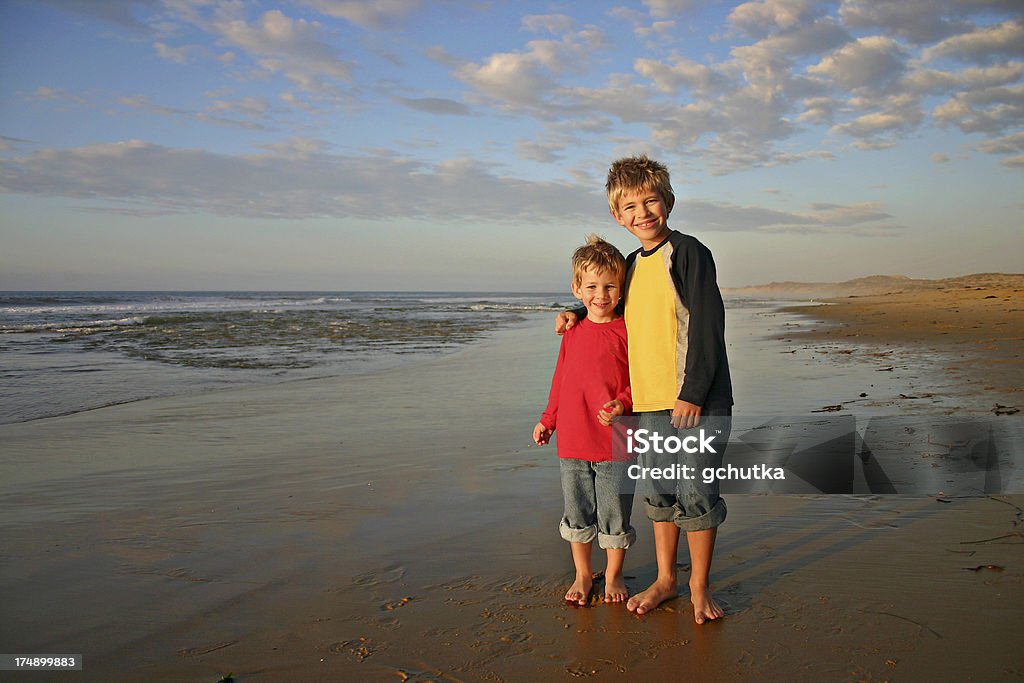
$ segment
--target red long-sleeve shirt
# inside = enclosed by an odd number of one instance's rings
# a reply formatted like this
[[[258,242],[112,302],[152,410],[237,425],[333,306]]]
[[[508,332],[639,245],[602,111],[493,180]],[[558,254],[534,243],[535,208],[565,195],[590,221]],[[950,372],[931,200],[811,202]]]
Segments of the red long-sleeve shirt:
[[[601,425],[596,416],[607,401],[617,399],[623,402],[627,414],[632,408],[627,355],[627,333],[624,319],[620,318],[608,323],[595,323],[584,317],[563,336],[547,405],[540,421],[548,429],[557,431],[557,448],[559,457],[596,461],[612,460],[612,428]]]

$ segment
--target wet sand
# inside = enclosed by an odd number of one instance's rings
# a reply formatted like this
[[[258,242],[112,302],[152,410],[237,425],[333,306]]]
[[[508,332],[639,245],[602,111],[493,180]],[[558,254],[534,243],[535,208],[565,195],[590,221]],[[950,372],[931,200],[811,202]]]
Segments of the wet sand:
[[[796,340],[816,340],[857,346],[872,353],[889,365],[924,354],[932,356],[932,363],[940,366],[968,403],[982,394],[993,398],[987,409],[994,411],[997,404],[1024,410],[1024,352],[1024,275],[982,274],[947,280],[919,281],[883,293],[844,296],[827,300],[830,305],[792,308],[787,310],[804,313],[819,324],[795,333]]]
[[[565,606],[560,599],[573,574],[568,549],[555,530],[562,506],[554,450],[529,446],[529,433],[545,394],[558,343],[545,316],[445,358],[378,373],[144,401],[70,416],[0,427],[0,543],[0,649],[10,653],[82,653],[86,658],[82,681],[216,681],[230,672],[236,681],[398,681],[642,680],[694,675],[705,680],[1011,680],[1024,675],[1024,584],[1024,496],[954,498],[883,496],[732,496],[716,550],[713,585],[728,617],[698,628],[685,595],[640,618],[619,605]],[[651,535],[638,504],[633,515],[640,538],[625,560],[630,591],[645,588],[655,574]],[[67,673],[3,678],[67,681]],[[770,352],[801,367],[809,359]],[[680,584],[686,584],[686,557],[681,553]]]

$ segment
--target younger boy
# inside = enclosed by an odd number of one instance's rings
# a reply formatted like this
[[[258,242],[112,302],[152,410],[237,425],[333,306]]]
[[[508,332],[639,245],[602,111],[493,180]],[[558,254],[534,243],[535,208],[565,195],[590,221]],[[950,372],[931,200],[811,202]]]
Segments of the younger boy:
[[[561,536],[570,543],[576,572],[574,582],[565,595],[565,600],[585,607],[592,588],[591,548],[595,538],[607,554],[604,601],[623,602],[628,596],[622,569],[626,550],[635,540],[635,529],[629,524],[633,498],[632,483],[625,475],[628,462],[612,460],[612,420],[631,410],[626,328],[618,309],[625,272],[625,259],[615,246],[593,235],[573,255],[572,293],[585,304],[586,316],[563,336],[546,409],[532,432],[537,445],[545,445],[557,428],[559,436],[557,442],[565,510],[559,527]]]
[[[639,417],[639,428],[661,433],[697,426],[703,416],[716,419],[721,427],[717,451],[705,465],[720,467],[733,400],[725,340],[725,315],[711,252],[695,238],[670,229],[667,220],[675,201],[666,166],[642,156],[616,160],[608,173],[606,188],[611,215],[640,241],[640,248],[628,256],[623,294],[626,325],[630,335],[629,364],[634,409]],[[645,497],[647,515],[653,521],[658,573],[653,585],[628,600],[627,608],[640,615],[677,596],[676,559],[680,529],[686,530],[691,562],[690,592],[697,624],[725,616],[709,591],[710,571],[717,529],[727,514],[717,483],[680,479],[674,493],[653,492]],[[555,331],[572,328],[582,310],[559,314]]]

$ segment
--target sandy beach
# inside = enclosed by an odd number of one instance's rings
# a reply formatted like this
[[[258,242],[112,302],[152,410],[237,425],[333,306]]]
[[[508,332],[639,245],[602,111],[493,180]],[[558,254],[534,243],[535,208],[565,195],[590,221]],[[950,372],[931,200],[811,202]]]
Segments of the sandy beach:
[[[879,681],[888,680],[1015,680],[1024,675],[1024,496],[730,496],[728,520],[720,532],[712,579],[727,618],[698,628],[686,594],[639,618],[612,604],[573,609],[561,601],[573,564],[556,528],[562,507],[555,450],[531,446],[528,433],[544,400],[557,347],[545,314],[449,355],[373,373],[156,399],[0,427],[0,541],[5,549],[0,564],[0,649],[9,653],[83,653],[83,673],[3,674],[4,680],[215,681],[230,673],[235,681],[403,681],[650,680],[683,676],[711,680]],[[763,329],[765,353],[783,378],[817,377],[839,360],[858,382],[877,376],[940,394],[956,384],[980,414],[1010,402],[1020,389],[1020,288],[860,296],[814,310],[811,325],[791,313],[772,314],[779,333]],[[650,528],[637,503],[633,514],[640,538],[625,560],[630,592],[644,588],[656,574]],[[801,385],[814,405],[842,402],[825,378]],[[903,407],[896,383],[883,398],[887,407]],[[945,353],[963,355],[962,367],[950,369]],[[838,338],[857,353],[833,354]],[[985,379],[967,377],[980,359]],[[949,385],[924,387],[946,373]],[[768,391],[740,388],[739,397]],[[681,553],[681,585],[688,568]],[[899,367],[879,372],[879,362]]]
[[[820,324],[798,334],[798,338],[855,343],[874,348],[875,352],[898,358],[905,354],[938,354],[944,371],[971,401],[977,395],[990,396],[1015,408],[1024,386],[1024,275],[983,274],[945,280],[878,283],[873,292],[828,299],[829,305],[803,310]]]

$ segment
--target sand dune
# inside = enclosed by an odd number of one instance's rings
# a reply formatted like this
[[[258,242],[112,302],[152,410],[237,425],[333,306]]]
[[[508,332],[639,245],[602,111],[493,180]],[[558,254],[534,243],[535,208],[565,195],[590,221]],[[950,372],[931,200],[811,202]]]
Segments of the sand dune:
[[[796,340],[822,340],[865,346],[876,352],[895,353],[894,360],[906,353],[932,352],[948,374],[963,384],[968,394],[975,394],[982,390],[992,392],[992,404],[1016,403],[1024,383],[1024,275],[980,274],[945,280],[908,281],[898,288],[879,293],[851,292],[826,300],[830,305],[787,309],[805,314],[818,324],[793,334]],[[864,283],[865,290],[875,286]],[[897,281],[886,279],[888,286]]]
[[[836,283],[783,281],[737,288],[724,288],[723,293],[736,296],[765,297],[785,299],[834,298],[850,296],[864,296],[921,291],[960,289],[980,287],[1013,290],[1024,290],[1024,274],[983,273],[936,280],[916,279],[898,275],[875,275]]]

